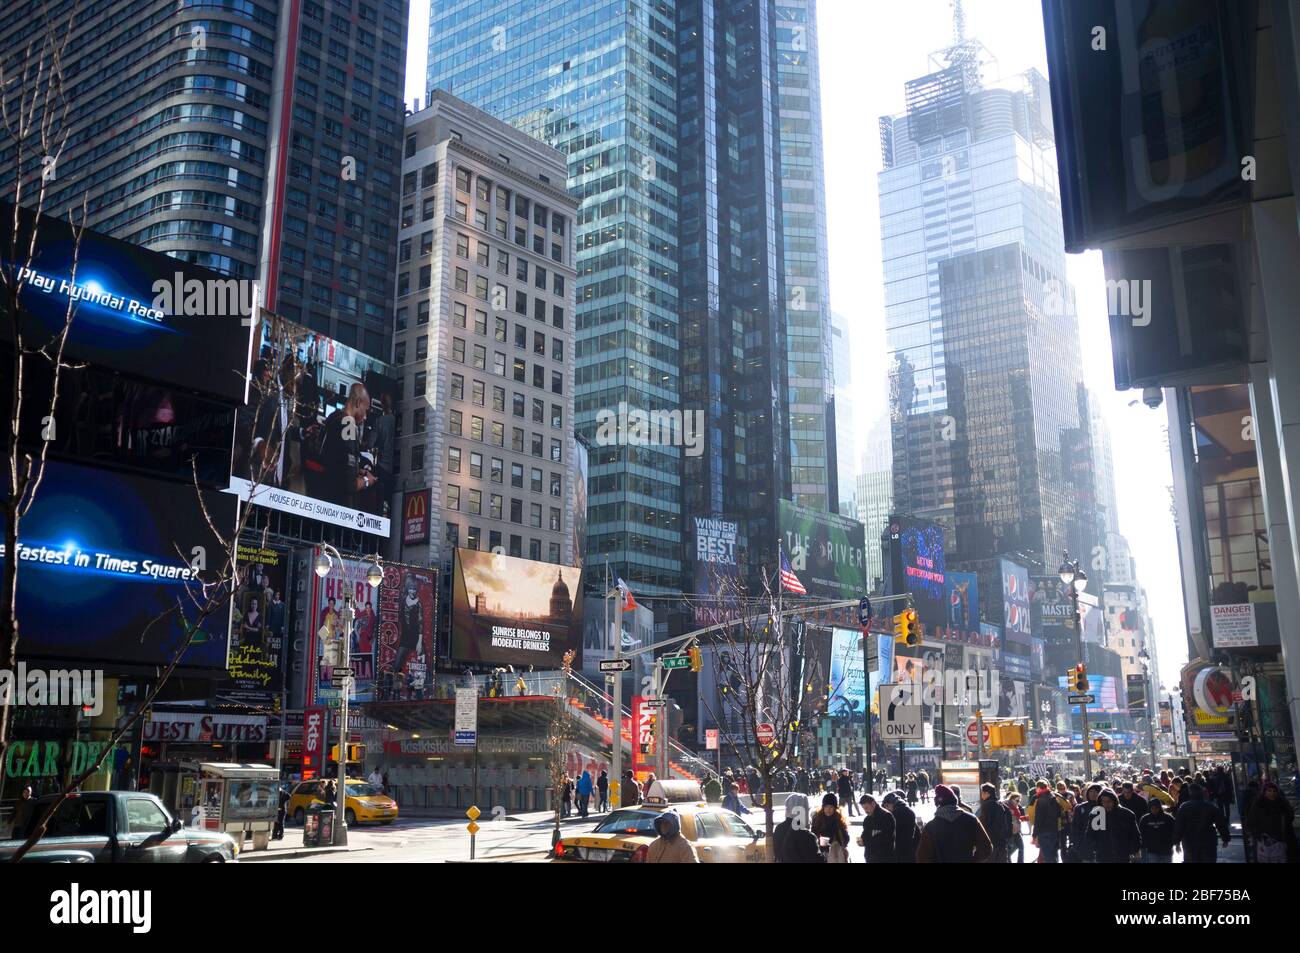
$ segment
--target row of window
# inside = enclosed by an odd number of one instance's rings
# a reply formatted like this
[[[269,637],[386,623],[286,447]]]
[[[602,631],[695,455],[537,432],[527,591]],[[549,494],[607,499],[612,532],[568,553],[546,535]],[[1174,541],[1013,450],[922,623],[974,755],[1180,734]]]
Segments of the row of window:
[[[482,380],[470,379],[470,401],[477,406],[485,406],[486,386]],[[450,383],[450,398],[454,400],[465,400],[465,379],[463,375],[452,373]],[[512,396],[512,413],[516,418],[523,419],[527,416],[528,399],[525,394],[514,392]],[[546,402],[540,398],[532,398],[531,422],[541,425],[546,424]],[[563,429],[563,404],[550,403],[550,427],[558,429]],[[413,396],[423,396],[427,388],[427,373],[422,371],[413,375]],[[505,413],[505,387],[493,386],[493,409],[498,412]]]
[[[481,549],[484,543],[481,528],[473,525],[467,527],[467,548],[477,550]],[[460,545],[460,524],[448,522],[445,526],[445,537],[449,545],[456,547]],[[490,529],[487,540],[487,552],[502,552],[502,533]],[[522,557],[522,537],[512,534],[509,538],[508,555],[516,557]],[[528,559],[539,562],[542,557],[541,553],[542,541],[532,537],[529,541]],[[548,545],[547,561],[557,565],[560,561],[560,543],[552,541]]]
[[[482,416],[470,415],[469,426],[465,429],[463,411],[450,409],[447,413],[448,421],[448,431],[451,435],[467,437],[478,442],[485,442],[485,422]],[[510,450],[521,454],[530,452],[535,458],[545,458],[545,436],[536,432],[530,435],[529,447],[525,449],[525,430],[515,426],[512,430]],[[504,433],[505,425],[499,421],[487,421],[490,445],[505,449]],[[552,437],[550,441],[550,462],[563,463],[563,439]]]
[[[506,520],[503,509],[504,501],[502,494],[489,493],[487,513],[483,511],[482,490],[470,487],[464,494],[464,510],[470,515],[487,515],[490,519]],[[462,506],[462,488],[455,484],[446,484],[445,506],[448,511],[460,511]],[[523,526],[523,501],[513,497],[510,501],[509,522]],[[543,528],[543,506],[532,502],[529,506],[529,525],[539,529]],[[546,528],[554,532],[562,532],[562,512],[560,508],[550,506],[549,519]]]

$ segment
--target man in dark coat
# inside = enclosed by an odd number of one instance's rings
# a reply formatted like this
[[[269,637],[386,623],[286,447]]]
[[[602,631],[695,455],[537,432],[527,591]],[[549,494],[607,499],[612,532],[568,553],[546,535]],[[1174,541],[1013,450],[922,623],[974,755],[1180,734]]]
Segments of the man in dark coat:
[[[993,847],[992,861],[996,863],[1006,863],[1009,859],[1008,845],[1012,827],[1010,810],[1001,803],[997,796],[997,788],[991,783],[986,782],[980,786],[980,799],[976,814],[989,837]]]
[[[1104,787],[1101,783],[1093,782],[1086,789],[1086,798],[1074,808],[1070,824],[1070,839],[1073,861],[1080,863],[1096,863],[1095,846],[1089,835],[1089,827],[1094,810],[1098,807],[1098,798]]]
[[[992,854],[992,845],[985,830],[973,814],[959,809],[956,797],[950,787],[940,784],[934,788],[935,816],[925,826],[917,853],[917,863],[984,863]]]
[[[1119,795],[1119,801],[1120,805],[1131,811],[1139,822],[1149,811],[1149,807],[1146,801],[1137,792],[1132,782],[1125,782],[1122,786]]]
[[[1196,783],[1188,786],[1187,799],[1178,806],[1175,813],[1174,842],[1183,848],[1185,863],[1217,863],[1216,831],[1225,848],[1230,841],[1230,832],[1227,820],[1219,809],[1206,799],[1204,787]]]
[[[1138,822],[1145,863],[1171,863],[1174,850],[1174,819],[1165,809],[1163,803],[1157,799],[1153,799],[1146,814]]]
[[[1039,863],[1057,863],[1060,840],[1061,812],[1060,807],[1046,780],[1037,781],[1035,797],[1031,805],[1032,844],[1039,849]]]
[[[882,807],[892,815],[895,823],[895,863],[914,864],[916,860],[916,850],[918,838],[916,831],[916,814],[906,803],[905,794],[895,791],[885,795],[882,801]]]
[[[824,863],[826,858],[819,849],[817,838],[810,830],[811,812],[809,800],[806,795],[795,793],[786,798],[784,820],[774,828],[772,838],[775,863]]]
[[[894,817],[880,806],[872,795],[864,793],[859,801],[864,813],[862,838],[860,842],[864,848],[864,855],[867,863],[895,863],[896,824]]]
[[[840,803],[845,806],[845,810],[851,815],[858,813],[854,804],[854,787],[852,775],[847,769],[841,769],[837,782],[836,792]]]
[[[1119,798],[1108,788],[1100,791],[1097,802],[1103,811],[1105,816],[1090,815],[1088,833],[1092,846],[1093,855],[1098,863],[1131,863],[1141,849],[1141,838],[1135,817],[1132,811],[1119,804]]]

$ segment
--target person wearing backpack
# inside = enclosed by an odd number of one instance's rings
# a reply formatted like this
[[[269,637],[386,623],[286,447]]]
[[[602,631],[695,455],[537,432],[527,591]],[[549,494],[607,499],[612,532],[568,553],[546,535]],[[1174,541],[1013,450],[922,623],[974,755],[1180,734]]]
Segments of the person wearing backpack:
[[[992,855],[989,862],[998,863],[1009,863],[1009,844],[1013,826],[1010,810],[997,798],[997,789],[993,784],[986,782],[980,786],[979,796],[980,800],[977,815],[992,844]]]

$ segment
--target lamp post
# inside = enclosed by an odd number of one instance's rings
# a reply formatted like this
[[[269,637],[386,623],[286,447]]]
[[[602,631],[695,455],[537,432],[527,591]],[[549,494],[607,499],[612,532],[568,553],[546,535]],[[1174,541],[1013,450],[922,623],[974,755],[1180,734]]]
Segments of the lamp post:
[[[335,846],[346,846],[348,842],[346,819],[346,777],[349,738],[348,717],[352,676],[350,672],[343,679],[340,688],[340,723],[337,766],[338,773],[335,808],[334,841]],[[335,656],[341,667],[350,669],[350,650],[355,618],[355,610],[351,594],[344,592],[342,617],[344,625],[341,645]],[[333,570],[336,557],[341,568],[345,565],[343,556],[330,544],[321,542],[314,566],[317,576],[324,580]],[[377,588],[383,580],[383,570],[378,556],[370,556],[372,563],[367,572],[367,583],[372,588]]]
[[[1078,601],[1078,591],[1081,585],[1086,586],[1087,574],[1080,566],[1077,560],[1070,560],[1068,551],[1065,551],[1058,572],[1061,582],[1069,588],[1071,598],[1075,630],[1078,662],[1086,667]],[[1087,703],[1080,703],[1082,718],[1082,741],[1085,758],[1085,773],[1089,781],[1093,778]]]

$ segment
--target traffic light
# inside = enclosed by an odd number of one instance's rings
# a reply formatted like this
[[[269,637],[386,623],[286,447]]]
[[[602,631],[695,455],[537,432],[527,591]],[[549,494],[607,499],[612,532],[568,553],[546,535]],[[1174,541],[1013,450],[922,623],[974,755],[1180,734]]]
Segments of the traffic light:
[[[1109,740],[1099,737],[1091,738],[1092,750],[1098,753],[1109,750]]]
[[[1072,692],[1083,693],[1088,692],[1089,684],[1084,663],[1079,663],[1070,670],[1068,686]]]
[[[688,649],[688,657],[690,661],[690,670],[695,673],[700,672],[702,668],[702,650],[697,646],[693,646]]]
[[[1026,728],[1024,724],[1017,722],[985,722],[989,732],[989,749],[1017,748],[1027,745]]]
[[[895,641],[914,648],[920,641],[917,614],[914,609],[909,608],[893,617]]]

